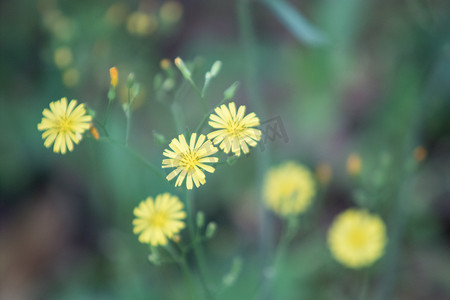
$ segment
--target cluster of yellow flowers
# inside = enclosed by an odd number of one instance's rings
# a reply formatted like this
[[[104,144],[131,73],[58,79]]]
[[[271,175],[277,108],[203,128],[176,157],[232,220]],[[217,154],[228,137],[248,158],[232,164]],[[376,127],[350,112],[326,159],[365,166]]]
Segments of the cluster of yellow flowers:
[[[185,179],[188,191],[205,183],[205,172],[214,173],[215,169],[212,165],[218,162],[219,158],[214,155],[220,150],[227,154],[232,153],[238,157],[243,153],[249,153],[251,147],[255,147],[261,138],[261,131],[255,127],[261,124],[255,113],[245,114],[246,106],[236,107],[234,101],[215,108],[214,113],[210,114],[208,123],[214,130],[206,135],[193,133],[186,139],[185,135],[181,134],[169,143],[169,148],[163,151],[162,168],[174,168],[166,178],[169,182],[176,177],[175,186],[182,186]],[[328,232],[328,245],[334,258],[347,267],[357,269],[371,265],[383,255],[387,241],[385,225],[379,216],[369,214],[366,210],[348,209],[336,217]],[[293,161],[288,161],[267,171],[264,181],[263,194],[266,206],[281,217],[289,218],[303,213],[309,208],[316,193],[316,186],[314,177],[308,168]],[[133,230],[139,237],[140,242],[153,246],[166,245],[170,239],[174,239],[185,226],[184,220],[186,216],[183,204],[177,196],[167,193],[157,195],[155,199],[149,197],[140,203],[134,210]],[[52,145],[55,153],[65,154],[67,150],[72,151],[75,144],[79,143],[85,131],[89,129],[94,137],[98,139],[98,133],[92,125],[92,116],[87,113],[84,104],[77,104],[77,100],[72,100],[68,103],[66,97],[50,103],[49,108],[43,109],[43,118],[37,126],[38,130],[43,132],[44,146],[48,148]],[[355,175],[361,171],[361,161],[358,155],[351,155],[347,163],[349,173]],[[118,71],[113,66],[110,70],[110,87],[114,90],[118,83]],[[326,175],[328,181],[332,170],[325,169],[321,173]]]
[[[208,134],[207,137],[200,135],[197,140],[197,133],[192,133],[188,144],[184,135],[180,134],[178,138],[174,138],[169,145],[170,149],[165,149],[163,153],[167,158],[162,161],[163,168],[176,168],[166,177],[169,181],[178,176],[175,186],[181,186],[186,177],[186,186],[189,190],[193,188],[193,183],[197,187],[205,183],[205,175],[203,170],[213,174],[215,168],[206,163],[217,163],[219,158],[212,156],[219,151],[214,145],[219,145],[219,148],[228,154],[231,150],[236,156],[241,156],[241,150],[245,153],[249,152],[249,146],[254,147],[261,138],[261,130],[253,128],[261,123],[253,112],[245,116],[245,106],[240,106],[236,113],[236,106],[234,102],[230,102],[227,106],[223,105],[215,109],[215,114],[209,116],[209,125],[217,130]]]

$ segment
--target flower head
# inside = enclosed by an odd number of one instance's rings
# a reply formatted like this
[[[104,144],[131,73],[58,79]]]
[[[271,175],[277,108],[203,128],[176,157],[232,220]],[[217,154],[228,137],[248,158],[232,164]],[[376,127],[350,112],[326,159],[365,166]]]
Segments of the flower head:
[[[167,193],[157,195],[155,200],[151,197],[149,197],[143,201],[135,208],[133,212],[136,218],[133,221],[133,232],[139,236],[139,241],[142,243],[147,243],[153,246],[166,245],[168,239],[173,239],[179,231],[185,227],[185,224],[182,220],[186,218],[186,214],[183,210],[183,204],[178,197]]]
[[[109,69],[111,81],[110,80],[110,85],[115,88],[117,86],[118,82],[118,71],[116,67],[113,67]]]
[[[50,109],[43,109],[43,117],[41,121],[37,126],[39,131],[44,131],[41,138],[45,139],[44,146],[48,148],[54,143],[53,152],[58,153],[65,154],[67,149],[72,152],[73,148],[73,143],[78,144],[81,139],[84,132],[90,128],[90,123],[92,120],[92,116],[87,115],[84,104],[77,105],[77,101],[72,99],[68,105],[65,97],[60,100],[50,103]]]
[[[356,176],[360,174],[362,169],[362,161],[360,156],[356,153],[351,153],[348,158],[347,161],[347,170],[348,174],[352,176]]]
[[[315,194],[315,186],[312,173],[307,168],[294,162],[287,162],[277,167],[271,168],[267,173],[265,177],[263,194],[264,196],[266,205],[276,213],[282,216],[296,215],[304,212],[310,205]]]
[[[209,125],[217,130],[214,131],[208,134],[208,138],[212,140],[215,145],[220,144],[220,148],[226,153],[233,152],[236,156],[240,156],[241,150],[245,153],[249,153],[249,149],[248,145],[255,147],[261,138],[261,131],[252,127],[261,125],[259,119],[254,112],[244,116],[246,108],[245,106],[240,106],[236,113],[236,107],[234,102],[230,102],[227,107],[226,105],[222,105],[214,110],[216,114],[211,114],[210,117]]]
[[[369,214],[366,210],[348,209],[336,217],[328,232],[328,244],[332,254],[337,261],[350,268],[356,269],[371,265],[383,255],[385,246],[387,242],[386,231],[384,223],[378,216]]]
[[[215,167],[205,164],[218,162],[218,157],[209,157],[218,151],[218,149],[212,145],[211,141],[206,139],[205,135],[200,135],[198,139],[196,132],[191,135],[189,146],[183,134],[172,140],[169,146],[172,150],[166,149],[164,150],[163,155],[169,158],[162,160],[162,168],[176,168],[166,177],[169,181],[178,175],[175,185],[180,187],[186,177],[186,189],[193,189],[193,182],[197,188],[205,183],[205,175],[202,170],[212,173],[215,171]]]

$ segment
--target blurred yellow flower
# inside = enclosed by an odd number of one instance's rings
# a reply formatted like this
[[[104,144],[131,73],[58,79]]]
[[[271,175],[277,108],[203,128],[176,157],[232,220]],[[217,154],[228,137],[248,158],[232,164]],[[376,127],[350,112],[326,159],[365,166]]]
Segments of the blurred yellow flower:
[[[62,69],[68,66],[72,63],[73,59],[73,55],[71,50],[69,47],[63,46],[65,47],[60,47],[55,50],[54,55],[54,61],[57,67],[61,69]]]
[[[91,116],[86,114],[84,104],[77,105],[77,101],[72,99],[68,105],[65,97],[60,100],[50,103],[50,109],[43,109],[43,117],[41,121],[37,126],[39,131],[44,131],[41,138],[45,139],[44,146],[48,148],[54,143],[53,152],[58,153],[65,154],[67,149],[72,152],[73,148],[73,143],[78,144],[81,139],[84,132],[90,128]]]
[[[134,227],[133,232],[139,236],[138,238],[141,243],[145,243],[154,246],[163,245],[167,244],[168,239],[174,239],[179,231],[185,227],[185,223],[182,220],[186,218],[186,214],[183,210],[183,204],[178,197],[167,193],[157,195],[154,201],[152,197],[149,197],[140,203],[133,211],[135,218],[133,222]]]
[[[362,161],[360,157],[357,153],[352,153],[348,156],[346,167],[347,165],[347,170],[348,174],[352,176],[356,176],[360,174],[362,169]]]
[[[417,146],[414,150],[414,158],[415,158],[417,162],[421,162],[426,158],[427,154],[427,150],[422,146]]]
[[[220,148],[226,153],[233,152],[236,156],[240,156],[242,150],[245,154],[249,152],[249,147],[247,146],[255,147],[261,138],[261,133],[260,129],[252,128],[260,125],[259,119],[254,112],[244,116],[246,107],[241,105],[236,113],[236,107],[234,102],[229,102],[228,107],[225,105],[215,108],[215,114],[210,115],[208,124],[216,130],[208,134],[208,138],[212,140],[215,145],[220,144]]]
[[[66,87],[73,87],[77,85],[79,81],[80,75],[78,70],[74,68],[71,68],[64,71],[63,76],[63,82]]]
[[[183,12],[183,6],[177,1],[165,1],[162,5],[160,9],[160,17],[163,23],[173,24],[177,22],[181,19]]]
[[[296,215],[304,212],[309,207],[316,192],[313,176],[311,173],[306,167],[295,162],[286,162],[279,166],[269,169],[265,177],[263,188],[263,194],[267,207],[282,216]]]
[[[178,139],[173,139],[169,145],[172,150],[165,149],[163,153],[164,156],[169,157],[162,160],[162,168],[176,168],[165,178],[169,181],[178,175],[175,185],[180,187],[186,177],[186,185],[189,190],[193,188],[193,182],[197,188],[205,183],[205,175],[202,170],[212,173],[215,171],[215,168],[204,163],[214,163],[218,162],[218,157],[209,157],[218,151],[218,149],[212,145],[211,141],[206,139],[205,135],[200,135],[197,141],[197,133],[192,133],[189,146],[183,134],[179,135]]]
[[[132,34],[139,36],[148,36],[156,30],[158,23],[155,17],[149,14],[140,11],[136,11],[129,15],[127,22],[127,30]]]
[[[327,163],[321,162],[323,163],[319,163],[316,167],[316,176],[319,182],[323,185],[327,185],[330,181],[332,177],[332,170],[331,166]]]
[[[170,68],[171,67],[171,63],[169,59],[165,58],[160,61],[160,65],[161,69],[166,70]]]
[[[110,85],[115,88],[117,86],[118,82],[118,71],[116,67],[113,67],[109,69],[110,75],[110,80],[111,78]]]
[[[332,254],[337,261],[350,268],[356,269],[372,265],[377,260],[384,254],[385,245],[387,244],[386,230],[383,222],[379,216],[369,214],[366,210],[348,209],[337,216],[330,228],[328,234],[328,244]]]
[[[123,3],[118,2],[111,5],[106,12],[105,17],[107,22],[111,25],[116,27],[120,25],[124,22],[126,17],[128,13],[128,9],[126,5]]]

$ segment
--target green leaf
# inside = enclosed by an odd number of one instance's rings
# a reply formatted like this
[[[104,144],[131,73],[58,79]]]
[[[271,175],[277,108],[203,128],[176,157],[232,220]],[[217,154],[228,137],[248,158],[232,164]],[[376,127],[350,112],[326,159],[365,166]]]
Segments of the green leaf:
[[[307,43],[307,44],[316,46],[325,44],[327,40],[323,34],[306,20],[299,11],[295,9],[292,5],[287,2],[283,0],[262,0],[267,6],[278,18],[293,35],[301,41]]]

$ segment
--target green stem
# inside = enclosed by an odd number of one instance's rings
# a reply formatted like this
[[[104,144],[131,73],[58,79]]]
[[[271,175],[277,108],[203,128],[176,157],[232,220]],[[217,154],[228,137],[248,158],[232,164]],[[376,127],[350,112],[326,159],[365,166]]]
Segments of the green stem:
[[[363,276],[361,287],[359,295],[359,300],[366,300],[367,296],[367,292],[369,287],[369,270],[365,270],[365,274]]]
[[[176,102],[175,101],[170,105],[170,109],[175,125],[178,135],[183,133],[185,128],[184,127],[185,122],[182,114],[180,105]]]
[[[195,132],[199,134],[200,134],[201,131],[206,123],[206,122],[209,118],[209,116],[213,113],[215,108],[213,108],[206,114],[205,114],[203,118],[196,128]],[[227,98],[223,98],[220,102],[216,107],[221,105],[228,100]]]
[[[208,111],[206,100],[204,96],[200,90],[195,83],[191,80],[189,81],[193,87],[194,91],[196,92],[199,97],[202,107],[205,113],[209,112]]]
[[[103,128],[106,129],[110,114],[111,108],[111,104],[112,100],[108,100],[107,111],[106,109],[105,119],[102,125]]]
[[[194,213],[192,205],[193,197],[193,192],[186,189],[186,202],[187,220],[189,233],[192,244],[194,255],[196,259],[198,265],[199,271],[199,277],[207,299],[214,299],[208,285],[206,278],[208,278],[207,273],[206,263],[205,263],[203,250],[201,247],[201,245],[197,239],[196,232],[196,226],[194,222]]]
[[[129,106],[128,110],[129,109],[128,113],[126,113],[126,128],[125,143],[125,147],[128,147],[128,143],[130,130],[131,124],[131,109]]]
[[[187,263],[184,254],[185,253],[179,254],[176,249],[174,249],[170,243],[165,247],[174,260],[179,266],[181,268],[186,285],[189,292],[190,298],[190,299],[194,300],[197,299],[196,295],[194,282],[192,272],[189,267]]]
[[[257,54],[255,50],[255,35],[253,30],[251,9],[249,0],[236,0],[236,7],[238,16],[240,33],[240,38],[243,49],[246,75],[247,90],[250,102],[254,107],[257,113],[264,117],[266,114],[262,101],[260,90],[258,83],[258,74],[256,64]],[[257,181],[259,204],[259,211],[258,211],[260,227],[259,242],[259,248],[261,249],[260,258],[261,263],[259,273],[261,277],[261,285],[259,298],[266,298],[268,284],[266,284],[266,278],[263,271],[266,267],[266,262],[270,261],[273,247],[273,227],[264,206],[262,194],[263,177],[270,164],[269,146],[265,151],[256,151],[257,176],[256,183]]]
[[[99,121],[96,119],[94,119],[94,121],[96,124],[97,125],[101,128],[106,138],[109,138],[110,137],[109,133],[104,124]]]
[[[166,177],[164,173],[158,168],[147,160],[141,155],[132,149],[122,143],[118,141],[116,141],[108,137],[104,137],[99,138],[99,141],[105,141],[111,144],[122,147],[124,149],[133,157],[137,160],[141,162],[151,171],[161,179],[165,182],[167,183]]]
[[[128,87],[128,106],[125,112],[126,118],[126,131],[125,140],[125,144],[126,148],[128,146],[128,142],[130,130],[131,120],[131,113],[132,115],[131,108],[131,89],[132,88]]]

